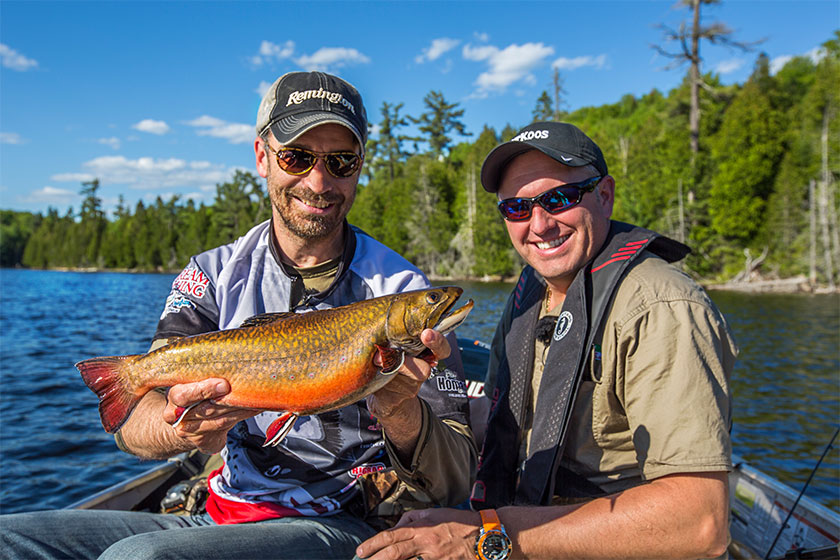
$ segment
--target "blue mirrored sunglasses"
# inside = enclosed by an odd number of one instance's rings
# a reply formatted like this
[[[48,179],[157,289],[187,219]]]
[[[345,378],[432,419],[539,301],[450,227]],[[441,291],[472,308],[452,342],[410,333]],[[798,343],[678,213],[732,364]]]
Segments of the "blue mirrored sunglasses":
[[[556,214],[573,207],[580,203],[584,193],[593,191],[603,177],[596,176],[579,183],[569,183],[558,186],[531,198],[523,198],[517,197],[505,199],[498,202],[498,208],[504,219],[514,222],[530,220],[534,204],[538,204],[550,214]]]

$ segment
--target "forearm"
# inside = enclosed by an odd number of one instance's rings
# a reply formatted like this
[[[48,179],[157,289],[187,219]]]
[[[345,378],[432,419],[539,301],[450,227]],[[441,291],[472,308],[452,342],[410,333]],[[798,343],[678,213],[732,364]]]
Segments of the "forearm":
[[[127,451],[143,459],[164,459],[181,452],[194,449],[195,445],[189,441],[177,436],[172,427],[163,420],[163,411],[166,405],[166,397],[157,391],[150,391],[143,398],[119,432]]]
[[[658,479],[648,484],[614,495],[573,506],[527,508],[511,507],[499,509],[499,515],[514,544],[514,558],[707,558],[719,556],[725,551],[728,534],[728,492],[726,472],[690,475],[675,475]]]
[[[384,433],[402,464],[409,464],[418,442],[422,426],[422,405],[418,396],[406,401],[396,408],[389,414],[378,417]]]
[[[451,420],[443,420],[437,417],[429,405],[421,400],[421,410],[422,426],[418,440],[410,456],[405,460],[397,456],[392,442],[386,438],[386,448],[391,456],[393,465],[399,477],[412,485],[423,489],[434,502],[441,505],[456,505],[463,502],[468,496],[475,474],[478,454],[473,436],[467,425]]]

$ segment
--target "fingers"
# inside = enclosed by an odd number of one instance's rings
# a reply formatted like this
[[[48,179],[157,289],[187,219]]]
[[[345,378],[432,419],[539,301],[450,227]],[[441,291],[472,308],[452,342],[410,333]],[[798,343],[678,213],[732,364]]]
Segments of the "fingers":
[[[168,401],[176,407],[187,407],[201,401],[216,399],[222,397],[230,392],[230,385],[225,379],[211,378],[200,381],[175,385],[169,391],[167,397]]]
[[[421,333],[420,338],[421,342],[428,348],[429,348],[438,360],[446,358],[451,354],[451,348],[446,337],[436,330],[430,329],[426,329]]]
[[[398,524],[393,528],[382,532],[360,544],[356,551],[357,556],[370,560],[393,560],[411,558],[422,556],[426,558],[457,558],[470,559],[474,558],[474,543],[481,524],[478,512],[462,511],[445,508],[430,509],[410,511],[403,515]]]

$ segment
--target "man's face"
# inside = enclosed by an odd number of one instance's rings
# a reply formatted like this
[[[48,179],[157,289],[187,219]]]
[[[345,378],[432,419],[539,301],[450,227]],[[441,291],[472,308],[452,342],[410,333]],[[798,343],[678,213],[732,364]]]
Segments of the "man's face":
[[[318,159],[314,167],[304,175],[290,175],[278,167],[275,152],[281,146],[271,134],[268,140],[271,149],[266,151],[260,140],[256,142],[257,170],[266,179],[274,217],[288,232],[301,239],[310,240],[325,239],[339,231],[354,201],[359,172],[347,178],[336,178],[328,172],[322,159]],[[323,124],[308,131],[286,147],[298,147],[320,153],[342,151],[359,152],[358,145],[352,133],[345,127],[335,124]]]
[[[578,205],[554,215],[547,213],[539,204],[534,204],[530,220],[520,222],[504,221],[513,245],[526,262],[557,288],[567,289],[578,270],[594,257],[605,241],[609,230],[609,221],[612,211],[614,191],[613,177],[606,176],[593,191],[585,194]],[[579,182],[598,175],[589,167],[566,167],[535,149],[516,157],[505,168],[498,193],[499,199],[518,197],[533,197],[562,184]]]

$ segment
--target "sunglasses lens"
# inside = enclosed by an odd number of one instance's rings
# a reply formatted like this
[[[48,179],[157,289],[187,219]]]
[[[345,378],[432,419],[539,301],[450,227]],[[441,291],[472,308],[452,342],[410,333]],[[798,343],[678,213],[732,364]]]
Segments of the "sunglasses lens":
[[[285,171],[291,174],[303,174],[314,166],[315,160],[314,156],[303,151],[291,148],[282,149],[277,152],[278,165]]]
[[[504,218],[510,221],[521,221],[530,219],[532,202],[528,199],[514,198],[499,201],[498,207]]]
[[[345,178],[353,175],[358,168],[360,159],[356,154],[350,153],[335,153],[326,155],[326,163],[328,170],[335,176]]]
[[[543,208],[553,215],[575,204],[579,197],[581,191],[576,187],[569,187],[561,186],[544,193],[539,199]]]

